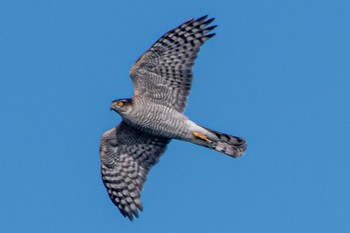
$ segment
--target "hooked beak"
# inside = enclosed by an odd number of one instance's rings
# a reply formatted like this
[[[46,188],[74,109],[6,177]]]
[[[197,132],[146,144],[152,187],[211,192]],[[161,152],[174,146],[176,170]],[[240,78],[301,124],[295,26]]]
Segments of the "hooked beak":
[[[110,108],[111,111],[116,111],[114,107],[113,108],[113,104]]]

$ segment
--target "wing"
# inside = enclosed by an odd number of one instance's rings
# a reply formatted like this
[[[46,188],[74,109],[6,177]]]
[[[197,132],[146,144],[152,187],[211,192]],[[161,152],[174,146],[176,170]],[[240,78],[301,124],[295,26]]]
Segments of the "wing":
[[[105,186],[112,201],[119,209],[123,216],[132,220],[133,216],[138,217],[138,208],[141,212],[143,208],[140,195],[149,170],[158,162],[161,155],[163,154],[170,139],[155,137],[142,132],[130,126],[123,121],[119,126],[108,131],[103,136],[101,142],[100,153],[102,168],[102,178]]]
[[[214,18],[207,20],[207,15],[196,20],[192,19],[184,23],[178,27],[170,31],[160,38],[145,54],[140,57],[131,69],[130,74],[134,84],[134,96],[140,96],[162,104],[174,108],[179,112],[183,112],[186,106],[188,96],[190,92],[193,74],[192,69],[193,65],[201,46],[209,39],[216,34],[207,34],[217,26],[206,27],[214,20]]]

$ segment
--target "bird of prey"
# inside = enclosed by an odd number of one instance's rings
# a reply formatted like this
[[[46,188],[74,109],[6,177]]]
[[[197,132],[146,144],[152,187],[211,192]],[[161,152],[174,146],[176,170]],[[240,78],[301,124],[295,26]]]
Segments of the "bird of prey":
[[[230,156],[234,158],[242,156],[247,148],[246,141],[242,138],[218,132],[201,126],[188,119],[183,113],[186,106],[188,96],[190,92],[193,75],[192,68],[200,48],[204,43],[216,34],[210,33],[216,26],[209,26],[215,18],[208,19],[206,15],[197,19],[191,19],[165,34],[147,51],[139,58],[131,69],[130,75],[134,85],[134,93],[133,98],[119,99],[112,102],[111,108],[121,116],[122,122],[116,127],[104,133],[102,137],[100,148],[101,169],[103,182],[112,201],[118,208],[123,216],[133,220],[143,209],[140,194],[143,188],[148,172],[159,160],[160,156],[164,153],[169,142],[173,139],[189,142],[205,147]]]

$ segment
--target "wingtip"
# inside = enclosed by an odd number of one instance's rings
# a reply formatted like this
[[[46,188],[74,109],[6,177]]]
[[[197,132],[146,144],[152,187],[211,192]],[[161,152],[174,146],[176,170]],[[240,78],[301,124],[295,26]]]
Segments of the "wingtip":
[[[209,15],[206,15],[202,16],[196,19],[198,20],[195,21],[204,21],[208,16]]]
[[[127,217],[132,223],[133,219],[133,215],[132,214],[128,214],[124,217]]]
[[[201,22],[204,24],[208,25],[214,21],[215,19],[215,17],[214,17],[207,19],[208,17],[208,15],[204,15],[204,16],[198,18],[194,21]]]
[[[204,23],[208,25],[214,21],[215,19],[215,17],[211,18],[205,21]]]
[[[213,25],[206,28],[207,31],[211,31],[217,27],[217,25]]]
[[[207,35],[206,34],[205,38],[209,39],[215,36],[216,34],[217,33],[212,33]]]

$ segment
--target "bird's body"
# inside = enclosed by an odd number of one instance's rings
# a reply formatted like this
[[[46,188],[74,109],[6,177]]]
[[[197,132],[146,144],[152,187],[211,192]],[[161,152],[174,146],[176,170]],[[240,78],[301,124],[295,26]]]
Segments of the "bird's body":
[[[131,69],[130,74],[135,87],[133,98],[113,101],[111,109],[117,112],[122,118],[122,124],[106,132],[102,137],[100,151],[102,167],[102,178],[111,200],[119,209],[122,214],[132,220],[134,216],[138,217],[138,211],[143,209],[140,195],[149,170],[159,161],[160,156],[164,153],[169,142],[173,139],[189,142],[208,148],[235,158],[243,155],[247,147],[245,140],[237,137],[211,130],[196,124],[183,114],[192,85],[192,68],[200,48],[203,44],[216,34],[207,34],[217,26],[208,26],[214,19],[206,20],[207,15],[196,20],[192,19],[167,33],[156,42],[145,54],[140,57]]]
[[[170,138],[175,139],[181,139],[185,137],[189,132],[188,128],[184,123],[188,121],[188,118],[183,114],[170,107],[156,103],[149,104],[152,100],[145,100],[136,96],[132,98],[131,105],[131,109],[127,116],[121,112],[120,114],[125,122],[142,131],[157,136]]]

